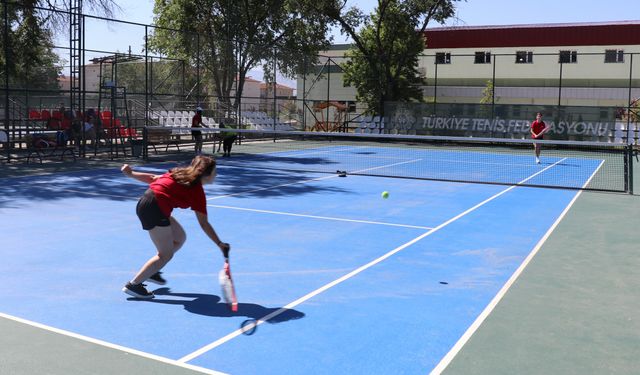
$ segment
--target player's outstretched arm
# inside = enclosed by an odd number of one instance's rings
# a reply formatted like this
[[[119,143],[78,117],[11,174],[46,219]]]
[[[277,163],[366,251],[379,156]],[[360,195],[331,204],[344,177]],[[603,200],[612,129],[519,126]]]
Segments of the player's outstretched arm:
[[[150,173],[138,172],[134,171],[128,164],[124,164],[121,168],[122,173],[129,177],[133,178],[140,181],[148,184],[154,181],[158,176]]]
[[[211,225],[208,220],[208,216],[206,214],[196,211],[195,212],[198,222],[205,233],[220,249],[222,252],[224,257],[228,259],[230,249],[230,245],[228,243],[222,242],[212,226]]]

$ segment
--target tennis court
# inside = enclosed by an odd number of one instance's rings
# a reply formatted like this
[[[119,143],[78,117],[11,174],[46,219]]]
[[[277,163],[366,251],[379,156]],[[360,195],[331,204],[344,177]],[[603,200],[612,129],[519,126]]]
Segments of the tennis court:
[[[206,187],[210,220],[222,239],[232,244],[231,256],[240,310],[232,314],[221,300],[217,276],[223,258],[201,231],[193,214],[184,210],[174,213],[188,234],[188,241],[164,271],[169,284],[155,289],[156,298],[147,302],[130,299],[119,290],[154,251],[135,215],[135,203],[147,186],[122,176],[117,167],[5,178],[0,199],[3,239],[0,279],[0,320],[8,332],[17,332],[0,365],[17,374],[21,367],[19,348],[37,348],[37,342],[60,343],[60,359],[72,352],[88,354],[63,361],[37,362],[43,373],[61,373],[83,362],[98,374],[111,371],[169,373],[192,372],[240,374],[374,374],[472,373],[501,372],[515,357],[508,355],[509,339],[526,329],[537,330],[528,322],[503,312],[515,304],[505,297],[528,266],[584,194],[594,201],[611,200],[629,209],[637,204],[633,195],[580,192],[582,187],[621,191],[630,185],[620,181],[625,165],[611,156],[548,151],[536,165],[530,147],[511,153],[469,148],[455,151],[390,147],[360,142],[357,146],[337,142],[298,147],[290,140],[273,148],[276,142],[247,142],[229,159],[219,159],[217,182]],[[159,174],[177,163],[151,163],[136,166]],[[631,368],[632,359],[617,348],[617,369]],[[259,325],[253,335],[242,334],[239,325],[254,318]],[[519,309],[538,297],[533,290],[518,305]],[[614,266],[629,267],[639,264],[636,256]],[[574,265],[550,261],[546,271]],[[490,355],[493,346],[506,348],[497,360]],[[634,283],[626,278],[617,292],[626,292]],[[625,347],[631,350],[639,344],[628,336]],[[574,244],[586,240],[590,233],[586,231]],[[387,200],[380,196],[382,190],[391,192]],[[639,327],[637,322],[627,321],[628,328]],[[540,188],[535,186],[568,187],[572,189]],[[334,173],[347,170],[347,178]],[[486,183],[460,183],[464,179]]]

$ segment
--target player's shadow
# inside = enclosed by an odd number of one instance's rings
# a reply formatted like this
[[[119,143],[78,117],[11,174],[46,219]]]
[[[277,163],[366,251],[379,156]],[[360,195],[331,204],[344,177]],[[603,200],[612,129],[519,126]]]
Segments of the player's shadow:
[[[168,288],[164,287],[153,291],[155,298],[147,300],[132,298],[128,298],[131,300],[174,305],[182,305],[186,311],[196,314],[215,317],[230,317],[245,316],[252,319],[260,319],[279,310],[283,310],[268,320],[267,323],[277,323],[304,318],[305,314],[299,311],[293,309],[273,308],[268,308],[257,304],[245,303],[238,303],[238,312],[231,312],[228,306],[218,295],[194,293],[177,293],[173,292]]]

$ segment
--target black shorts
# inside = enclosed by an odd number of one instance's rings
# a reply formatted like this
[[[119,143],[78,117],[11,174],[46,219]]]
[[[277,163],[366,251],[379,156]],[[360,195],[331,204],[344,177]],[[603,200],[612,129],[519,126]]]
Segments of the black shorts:
[[[148,189],[139,200],[136,207],[136,212],[144,230],[150,230],[157,226],[163,227],[164,226],[170,226],[170,221],[161,210],[157,202],[154,192],[150,189]]]
[[[194,131],[192,130],[191,132],[193,137],[195,141],[200,142],[202,141],[202,135],[201,131]]]

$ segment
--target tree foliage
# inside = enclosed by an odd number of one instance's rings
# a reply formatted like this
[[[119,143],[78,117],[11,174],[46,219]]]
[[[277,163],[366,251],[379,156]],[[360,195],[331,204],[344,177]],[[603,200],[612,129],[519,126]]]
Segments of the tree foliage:
[[[54,10],[69,11],[70,0],[23,0],[16,3],[4,2],[0,3],[0,16],[4,20],[5,10],[7,15],[7,36],[6,41],[4,31],[5,25],[3,20],[0,32],[0,73],[9,75],[9,86],[34,89],[59,89],[57,78],[62,70],[62,59],[53,51],[53,37],[56,32],[68,32],[68,15]],[[109,15],[118,6],[111,0],[83,0],[88,8],[100,13]],[[45,8],[51,11],[38,8]]]
[[[347,52],[348,61],[342,65],[345,83],[356,88],[358,100],[366,103],[370,112],[377,114],[384,114],[384,102],[389,101],[422,101],[421,86],[425,83],[418,71],[418,60],[425,47],[424,31],[431,21],[442,23],[455,14],[454,2],[460,0],[380,0],[372,15],[365,15],[356,7],[347,8],[345,0],[327,0],[317,2],[324,14],[341,27],[341,31],[353,40],[353,48]]]
[[[4,16],[6,7],[8,23],[7,37],[5,41],[4,29],[1,35],[3,47],[0,51],[0,68],[4,74],[9,74],[9,85],[16,88],[47,89],[58,89],[57,77],[61,69],[58,56],[53,53],[52,46],[52,35],[45,25],[45,20],[39,16],[37,11],[30,7],[17,7],[3,2],[0,6],[0,15]]]
[[[263,63],[268,82],[273,79],[275,73],[271,62],[277,62],[277,70],[290,77],[299,72],[306,56],[316,56],[319,50],[328,47],[326,18],[319,16],[309,0],[156,0],[154,9],[156,28],[150,41],[151,48],[170,57],[184,59],[192,65],[200,67],[201,77],[209,86],[209,91],[222,100],[237,107],[242,94],[242,87],[249,70]]]
[[[482,96],[480,100],[481,105],[482,104],[493,104],[494,102],[494,88],[493,81],[491,80],[487,80],[485,86],[485,87],[482,91]]]

